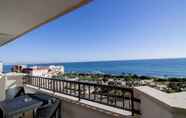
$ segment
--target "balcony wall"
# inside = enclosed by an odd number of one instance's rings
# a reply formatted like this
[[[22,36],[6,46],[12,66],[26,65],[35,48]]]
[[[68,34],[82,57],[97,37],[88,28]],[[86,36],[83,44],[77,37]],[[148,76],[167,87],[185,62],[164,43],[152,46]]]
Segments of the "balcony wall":
[[[186,116],[186,105],[185,107],[186,102],[184,99],[184,98],[186,94],[182,93],[178,93],[182,95],[179,100],[175,100],[178,98],[174,95],[165,93],[150,87],[144,86],[141,87],[136,87],[135,90],[135,97],[139,98],[141,100],[140,109],[142,116],[141,114],[141,118],[185,118]]]

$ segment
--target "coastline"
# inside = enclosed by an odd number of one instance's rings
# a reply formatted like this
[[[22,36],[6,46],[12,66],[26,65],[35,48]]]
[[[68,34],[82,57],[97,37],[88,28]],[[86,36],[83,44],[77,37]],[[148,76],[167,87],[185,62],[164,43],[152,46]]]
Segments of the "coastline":
[[[129,73],[138,75],[139,76],[146,76],[162,78],[176,77],[177,78],[185,78],[186,76],[186,59],[184,58],[181,58],[177,59],[159,59],[139,60],[127,60],[121,61],[123,60],[115,61],[102,61],[90,62],[86,62],[58,63],[52,63],[32,64],[25,64],[29,67],[34,66],[41,66],[58,65],[56,66],[63,65],[65,68],[65,72],[70,72],[89,73],[98,73],[111,74],[120,75],[124,73],[129,74]],[[11,66],[13,65],[4,65],[4,72],[6,73],[11,71]]]

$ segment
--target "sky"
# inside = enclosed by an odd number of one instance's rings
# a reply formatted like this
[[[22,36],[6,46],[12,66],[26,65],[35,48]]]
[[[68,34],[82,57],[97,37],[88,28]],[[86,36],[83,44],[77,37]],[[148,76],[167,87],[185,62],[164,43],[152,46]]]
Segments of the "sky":
[[[173,58],[186,57],[186,7],[186,0],[93,0],[91,3],[78,9],[43,26],[35,30],[0,48],[0,60],[6,63],[37,63],[60,62],[68,62],[112,60],[144,59],[163,58]]]

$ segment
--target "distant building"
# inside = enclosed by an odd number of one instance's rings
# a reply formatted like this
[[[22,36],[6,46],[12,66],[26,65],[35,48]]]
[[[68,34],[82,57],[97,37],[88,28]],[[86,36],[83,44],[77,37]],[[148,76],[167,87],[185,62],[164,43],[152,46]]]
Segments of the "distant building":
[[[39,76],[44,77],[48,77],[48,75],[49,69],[44,67],[40,68],[33,68],[32,73],[33,76]]]
[[[12,68],[12,72],[21,72],[22,70],[22,66],[20,65],[14,65]]]
[[[49,69],[44,67],[36,67],[38,68],[34,67],[32,68],[25,68],[21,71],[24,73],[34,76],[47,77],[48,77],[48,75]]]
[[[33,69],[31,68],[24,68],[22,71],[22,73],[29,74],[31,75]]]
[[[12,72],[22,73],[20,72],[22,72],[25,67],[26,69],[26,65],[14,65],[12,68]]]
[[[52,78],[50,77],[57,76],[59,74],[64,74],[64,67],[62,66],[52,66],[54,65],[47,67],[39,67],[35,66],[30,68],[25,68],[21,71],[24,73],[34,76],[47,77]]]
[[[53,65],[49,66],[50,71],[56,72],[62,74],[64,74],[64,66],[58,66]]]

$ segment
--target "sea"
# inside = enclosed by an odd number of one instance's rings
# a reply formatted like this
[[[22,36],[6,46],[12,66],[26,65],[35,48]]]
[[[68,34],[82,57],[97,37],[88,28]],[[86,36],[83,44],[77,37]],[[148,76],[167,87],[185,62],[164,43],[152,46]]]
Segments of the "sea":
[[[35,66],[43,66],[56,65],[58,66],[63,65],[65,69],[65,72],[82,72],[97,73],[112,74],[116,74],[129,73],[134,74],[147,76],[162,77],[186,77],[186,59],[151,59],[147,60],[132,60],[112,61],[106,61],[86,62],[81,62],[61,63],[53,63],[31,64],[27,64],[28,67]],[[11,69],[12,65],[4,65],[4,72],[6,73],[11,71]]]

